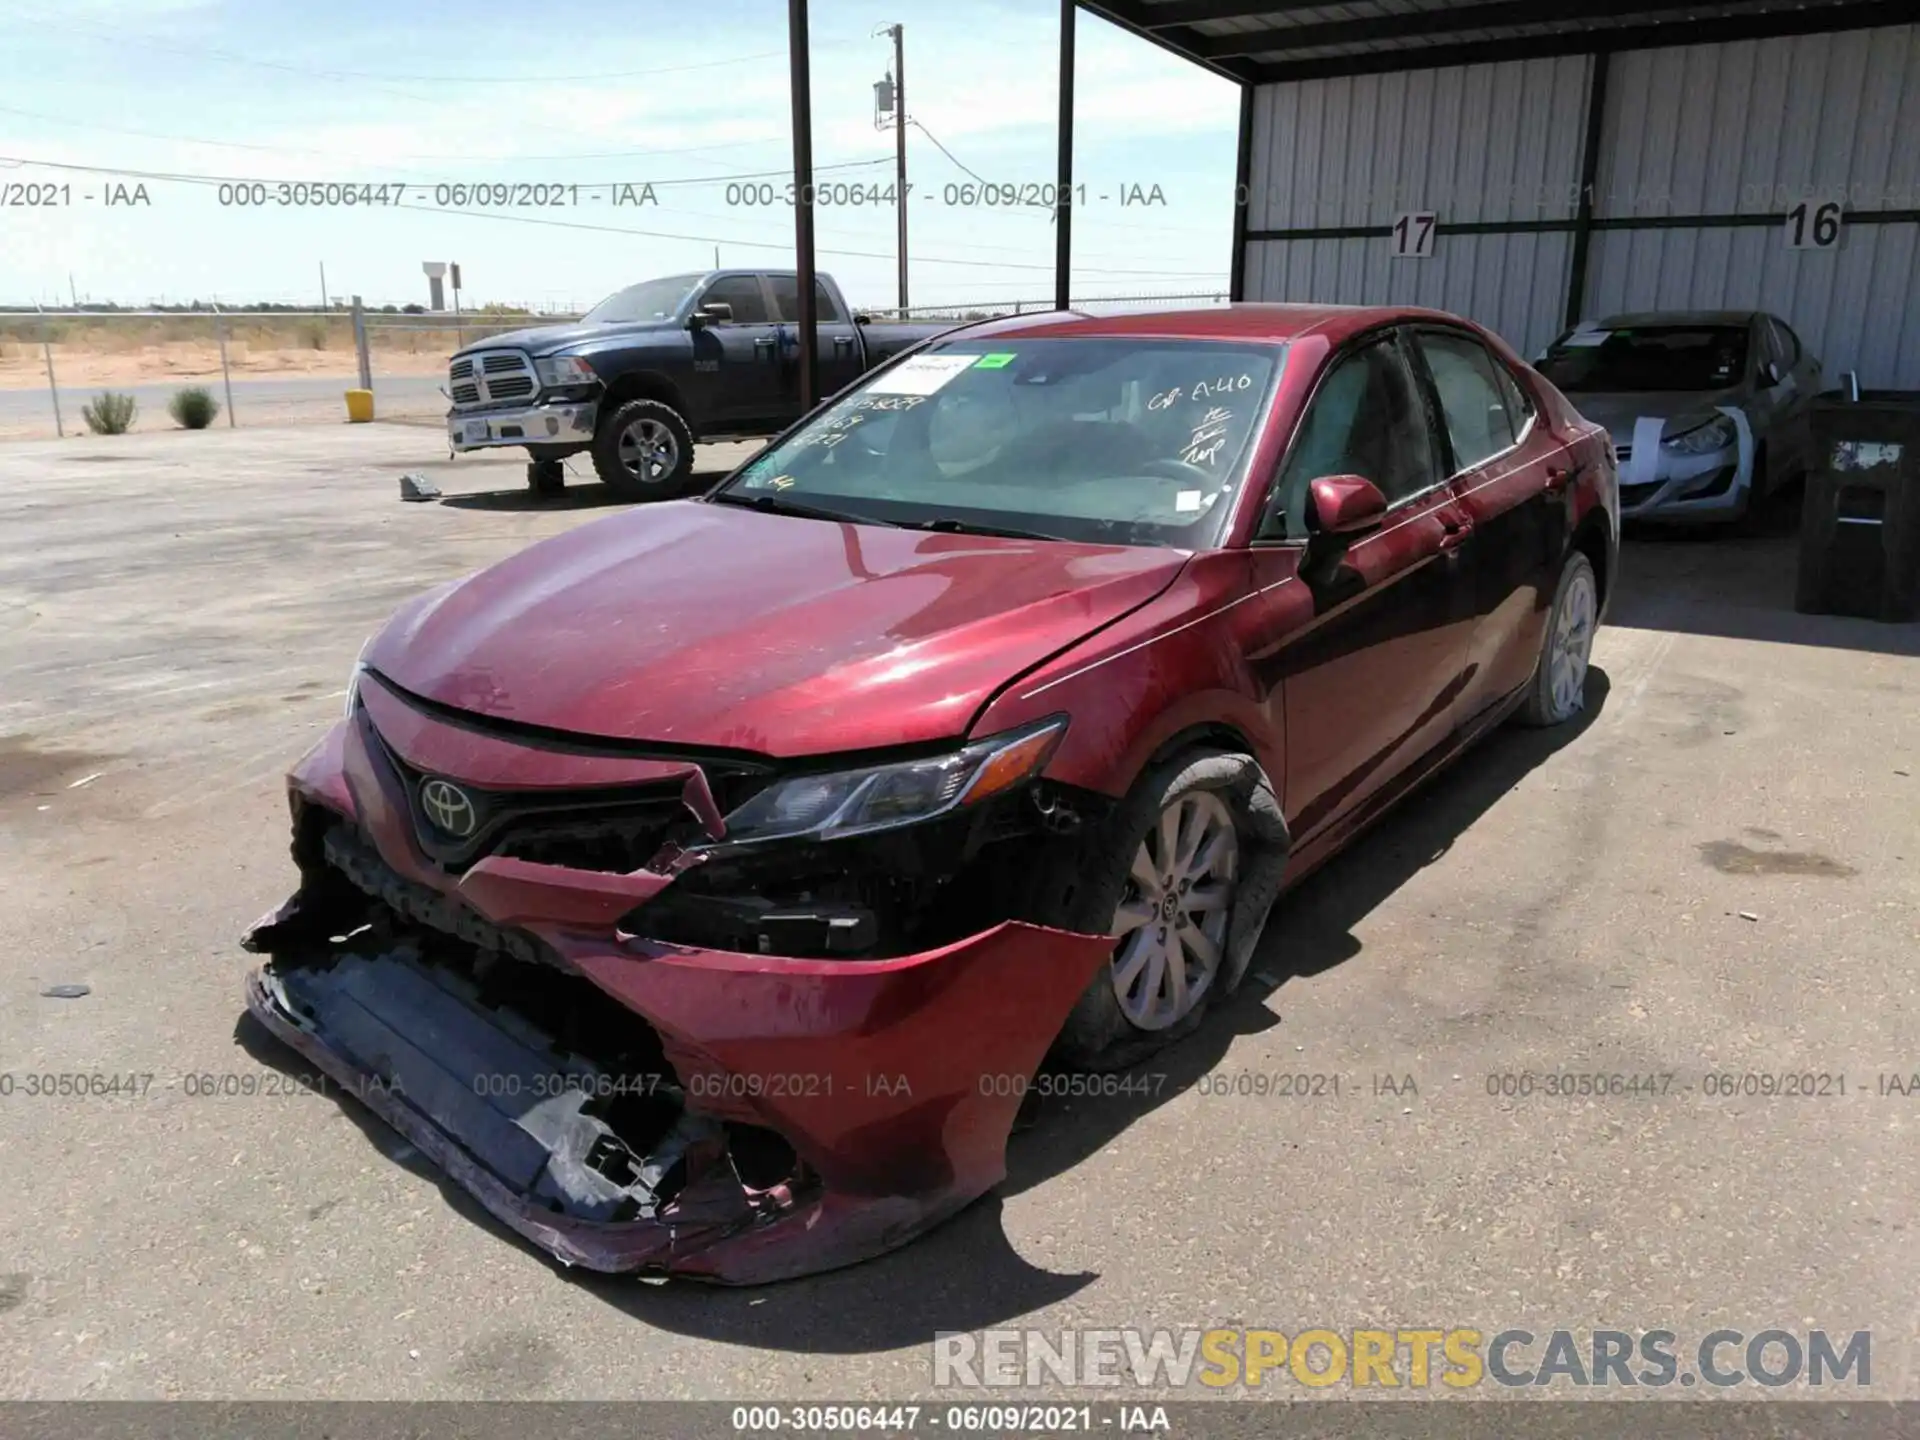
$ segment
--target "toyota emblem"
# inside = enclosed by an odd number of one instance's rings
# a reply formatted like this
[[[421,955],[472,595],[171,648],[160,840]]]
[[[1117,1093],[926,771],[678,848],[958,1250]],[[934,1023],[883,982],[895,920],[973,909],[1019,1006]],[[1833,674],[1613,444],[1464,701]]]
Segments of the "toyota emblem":
[[[459,787],[444,779],[428,779],[421,787],[420,800],[422,807],[435,827],[451,837],[464,839],[472,835],[477,827],[478,811],[471,797]]]

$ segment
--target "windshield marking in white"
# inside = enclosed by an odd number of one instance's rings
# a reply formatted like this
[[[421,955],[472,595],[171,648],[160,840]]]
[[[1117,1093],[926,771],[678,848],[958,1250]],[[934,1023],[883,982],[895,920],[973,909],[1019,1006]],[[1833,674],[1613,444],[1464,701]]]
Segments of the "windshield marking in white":
[[[1191,436],[1181,455],[1182,462],[1192,465],[1216,464],[1233,418],[1232,410],[1217,406],[1211,408],[1199,423],[1193,428]]]
[[[1197,382],[1193,388],[1192,397],[1196,402],[1202,399],[1251,389],[1254,381],[1250,375],[1244,373],[1237,377],[1219,377],[1211,382],[1205,381]]]

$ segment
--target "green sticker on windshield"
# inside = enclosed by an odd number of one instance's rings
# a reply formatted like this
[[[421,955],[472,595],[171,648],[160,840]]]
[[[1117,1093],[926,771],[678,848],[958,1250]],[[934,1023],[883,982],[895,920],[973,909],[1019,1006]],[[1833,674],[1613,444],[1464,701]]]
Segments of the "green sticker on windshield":
[[[991,353],[981,356],[973,368],[988,369],[996,369],[1005,368],[1017,358],[1015,353]]]

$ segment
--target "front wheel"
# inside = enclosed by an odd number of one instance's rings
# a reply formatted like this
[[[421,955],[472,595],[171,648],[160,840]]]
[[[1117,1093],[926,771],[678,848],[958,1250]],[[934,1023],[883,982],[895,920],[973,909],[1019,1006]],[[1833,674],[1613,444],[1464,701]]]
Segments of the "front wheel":
[[[593,465],[600,478],[616,495],[633,500],[667,499],[678,493],[692,474],[695,444],[688,424],[673,408],[656,400],[637,399],[620,405],[602,419],[592,450]]]
[[[1539,658],[1520,717],[1525,724],[1541,727],[1563,723],[1579,713],[1584,705],[1585,682],[1598,615],[1598,588],[1591,563],[1584,554],[1575,550],[1566,560],[1547,620]]]
[[[1079,851],[1042,884],[1051,892],[1048,918],[1072,931],[1112,934],[1114,944],[1109,963],[1096,975],[1065,1023],[1055,1050],[1061,1061],[1100,1070],[1126,1064],[1195,1028],[1212,998],[1230,983],[1227,951],[1246,864],[1234,771],[1212,756],[1188,755],[1151,770]]]

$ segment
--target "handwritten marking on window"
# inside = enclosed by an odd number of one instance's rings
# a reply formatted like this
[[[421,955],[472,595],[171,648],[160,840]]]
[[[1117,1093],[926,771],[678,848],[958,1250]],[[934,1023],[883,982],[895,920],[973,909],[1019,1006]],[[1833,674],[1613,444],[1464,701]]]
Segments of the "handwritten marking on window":
[[[1210,408],[1200,422],[1194,426],[1190,438],[1181,455],[1182,461],[1191,465],[1216,464],[1233,417],[1232,410],[1217,406]]]
[[[1159,411],[1169,408],[1181,398],[1183,392],[1180,387],[1175,387],[1165,392],[1154,396],[1148,401],[1147,407],[1149,411]]]
[[[1193,388],[1193,399],[1197,401],[1203,399],[1252,389],[1253,381],[1249,374],[1242,374],[1237,377],[1221,376],[1212,381],[1200,381]]]

